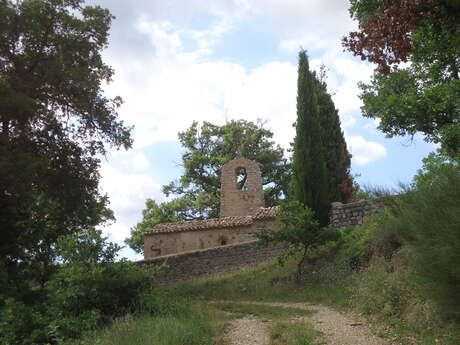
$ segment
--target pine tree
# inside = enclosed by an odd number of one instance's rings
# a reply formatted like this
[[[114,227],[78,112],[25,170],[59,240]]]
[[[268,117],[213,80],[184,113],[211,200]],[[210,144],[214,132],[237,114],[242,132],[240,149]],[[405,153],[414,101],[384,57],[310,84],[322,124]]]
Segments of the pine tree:
[[[298,81],[297,108],[296,135],[294,142],[293,167],[293,194],[294,198],[315,211],[316,216],[319,221],[321,226],[328,225],[329,201],[328,175],[325,150],[322,137],[322,130],[320,112],[320,107],[318,101],[319,94],[318,83],[315,73],[310,72],[308,58],[306,53],[303,49],[299,54]]]

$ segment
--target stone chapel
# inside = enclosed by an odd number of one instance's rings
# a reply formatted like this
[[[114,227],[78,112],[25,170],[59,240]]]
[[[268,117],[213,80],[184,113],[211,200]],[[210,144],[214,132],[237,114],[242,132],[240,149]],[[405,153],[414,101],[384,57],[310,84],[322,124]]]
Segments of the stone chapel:
[[[277,224],[276,215],[279,209],[278,207],[264,208],[264,198],[262,186],[261,163],[241,157],[237,157],[221,167],[221,189],[220,212],[219,218],[158,224],[144,235],[144,260],[162,256],[194,251],[228,245],[254,241],[254,234],[262,228],[274,228]]]

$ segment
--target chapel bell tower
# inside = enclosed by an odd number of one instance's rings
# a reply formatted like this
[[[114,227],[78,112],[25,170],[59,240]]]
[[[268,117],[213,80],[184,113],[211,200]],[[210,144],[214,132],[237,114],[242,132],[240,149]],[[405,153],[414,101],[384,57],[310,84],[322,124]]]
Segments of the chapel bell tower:
[[[220,217],[239,216],[246,216],[253,215],[259,208],[264,207],[264,198],[262,186],[261,163],[241,157],[237,157],[225,164],[221,169],[221,190]]]

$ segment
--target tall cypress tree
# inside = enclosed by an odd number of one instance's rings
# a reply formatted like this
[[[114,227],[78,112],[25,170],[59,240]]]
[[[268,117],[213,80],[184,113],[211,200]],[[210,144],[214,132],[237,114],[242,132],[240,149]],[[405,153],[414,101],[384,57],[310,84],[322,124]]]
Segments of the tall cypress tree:
[[[345,140],[341,129],[339,116],[331,97],[328,91],[323,72],[318,79],[315,72],[310,72],[307,54],[303,49],[299,54],[296,133],[294,144],[293,167],[293,197],[314,210],[321,226],[328,225],[330,204],[335,201],[348,202],[352,200],[353,196],[352,180],[350,174],[350,160],[351,156],[348,152]]]
[[[328,198],[330,202],[339,201],[346,203],[352,201],[354,197],[353,182],[350,174],[351,156],[348,151],[344,135],[341,129],[341,124],[337,109],[336,109],[331,96],[327,91],[324,69],[321,69],[320,78],[316,80],[318,91],[318,102],[320,110],[321,125],[322,131],[322,139],[325,150],[325,156],[328,173],[328,187],[329,189]]]
[[[312,208],[315,212],[317,218],[322,226],[328,225],[329,202],[328,174],[326,160],[325,148],[323,144],[320,111],[320,107],[318,103],[319,90],[316,75],[309,70],[309,64],[306,52],[303,50],[299,52],[298,81],[297,108],[296,135],[294,141],[293,168],[293,192],[294,198],[301,202],[306,206]]]

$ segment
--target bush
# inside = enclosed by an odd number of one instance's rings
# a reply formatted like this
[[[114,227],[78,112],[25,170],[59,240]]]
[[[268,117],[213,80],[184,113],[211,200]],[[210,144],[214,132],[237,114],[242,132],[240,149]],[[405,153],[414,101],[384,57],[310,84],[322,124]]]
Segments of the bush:
[[[23,302],[13,298],[7,298],[3,303],[0,312],[0,344],[14,345],[29,344],[41,344],[46,343],[49,337],[48,334],[49,329],[47,328],[48,322],[47,317],[43,312],[43,308],[41,311],[39,305],[25,305]]]
[[[420,279],[424,288],[432,298],[453,316],[460,317],[460,254],[460,169],[457,163],[444,161],[440,154],[436,155],[432,154],[425,161],[424,168],[419,172],[411,189],[401,196],[398,206],[394,209],[395,217],[390,224],[411,248],[413,262],[417,275]]]
[[[50,279],[42,284],[30,281],[32,296],[23,300],[9,296],[0,306],[0,344],[38,344],[57,343],[64,339],[77,337],[87,330],[95,328],[123,314],[143,311],[147,302],[143,301],[143,295],[152,288],[152,280],[156,269],[139,266],[126,260],[116,261],[119,246],[111,243],[96,230],[90,229],[88,231],[63,237],[57,242],[56,249],[59,256]]]
[[[151,288],[153,271],[124,260],[115,262],[120,246],[107,242],[106,238],[102,237],[99,231],[91,230],[85,233],[71,235],[61,239],[58,243],[58,251],[62,261],[52,279],[46,283],[49,303],[48,309],[55,317],[51,325],[55,336],[59,338],[76,337],[84,331],[90,329],[128,312],[134,312],[138,303],[138,299],[141,293]]]
[[[408,307],[408,301],[411,296],[409,280],[407,278],[404,270],[400,273],[394,275],[394,263],[379,257],[373,263],[370,267],[359,274],[354,275],[349,294],[350,294],[349,301],[352,306],[364,314],[376,314],[386,317],[401,318],[403,310]]]
[[[334,242],[340,237],[339,233],[336,229],[328,227],[321,227],[319,221],[315,219],[314,211],[297,201],[291,201],[283,203],[277,217],[280,223],[280,227],[274,230],[264,229],[255,235],[259,241],[260,245],[265,246],[273,244],[281,244],[286,246],[287,248],[278,258],[281,265],[290,257],[296,257],[301,253],[298,259],[296,277],[300,282],[304,263],[312,253],[320,247],[325,245],[329,242]]]
[[[390,216],[388,211],[383,211],[373,217],[367,222],[361,226],[353,227],[345,229],[341,232],[341,237],[338,246],[338,250],[335,259],[336,264],[341,263],[349,265],[350,268],[355,271],[366,265],[374,254],[389,258],[395,250],[400,247],[400,243],[394,232],[388,227],[386,223]]]

